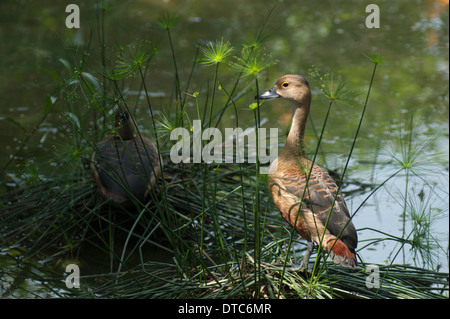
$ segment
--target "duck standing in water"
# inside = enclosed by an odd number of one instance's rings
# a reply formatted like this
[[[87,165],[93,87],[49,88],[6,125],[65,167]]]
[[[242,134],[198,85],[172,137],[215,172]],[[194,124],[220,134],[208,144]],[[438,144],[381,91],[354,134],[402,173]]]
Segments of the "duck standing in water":
[[[316,244],[321,246],[328,253],[335,263],[345,266],[355,268],[357,264],[355,249],[357,245],[357,234],[355,228],[350,219],[350,215],[343,197],[340,193],[336,194],[338,188],[335,182],[326,171],[306,158],[303,141],[307,119],[310,110],[311,98],[311,91],[307,80],[301,75],[285,75],[279,79],[271,89],[256,96],[257,99],[283,98],[292,102],[295,110],[291,127],[284,148],[278,157],[271,165],[269,176],[269,189],[276,205],[280,211],[282,216],[307,242],[307,252],[300,265],[300,269],[307,267],[309,258]]]
[[[109,136],[100,142],[96,144],[96,150],[93,155],[90,167],[92,175],[98,187],[99,192],[102,198],[106,200],[110,200],[114,203],[122,206],[126,206],[137,200],[144,202],[150,191],[155,185],[161,173],[160,156],[156,147],[148,138],[140,136],[136,136],[136,127],[129,113],[126,111],[117,110],[115,114],[115,125],[117,132],[117,136]]]

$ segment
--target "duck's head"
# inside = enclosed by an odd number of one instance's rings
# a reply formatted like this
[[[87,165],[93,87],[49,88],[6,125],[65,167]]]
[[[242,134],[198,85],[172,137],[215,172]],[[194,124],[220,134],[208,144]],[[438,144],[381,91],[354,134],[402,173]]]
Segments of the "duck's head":
[[[118,133],[123,140],[132,139],[136,132],[136,128],[134,122],[131,117],[128,111],[122,110],[117,110],[115,113],[115,126],[118,131]]]
[[[280,98],[284,99],[289,100],[297,104],[303,104],[306,102],[309,104],[311,97],[311,93],[310,89],[309,84],[306,78],[300,75],[285,75],[278,79],[275,85],[270,89],[260,94],[255,97],[257,99],[265,99]]]

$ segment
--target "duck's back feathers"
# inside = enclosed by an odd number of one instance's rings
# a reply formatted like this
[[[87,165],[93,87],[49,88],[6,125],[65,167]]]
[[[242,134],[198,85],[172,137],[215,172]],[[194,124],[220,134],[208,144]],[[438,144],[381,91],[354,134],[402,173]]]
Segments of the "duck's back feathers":
[[[352,264],[356,265],[356,259],[354,255],[357,244],[356,230],[350,220],[350,215],[342,194],[336,194],[338,187],[329,174],[318,165],[314,165],[309,176],[309,171],[312,163],[308,160],[303,158],[301,163],[290,164],[282,162],[275,173],[269,176],[269,187],[275,202],[285,220],[305,239],[312,239],[316,242],[321,242],[320,237],[326,242],[330,239],[338,237],[348,248],[348,254],[347,259],[353,259]],[[338,240],[332,247],[337,256],[342,247]]]
[[[159,154],[155,146],[151,141],[144,137],[138,137],[128,140],[122,140],[119,138],[109,137],[97,144],[97,150],[93,156],[93,163],[97,178],[97,183],[104,196],[118,203],[127,201],[134,197],[139,200],[143,201],[152,187],[156,184],[156,180],[160,174]]]

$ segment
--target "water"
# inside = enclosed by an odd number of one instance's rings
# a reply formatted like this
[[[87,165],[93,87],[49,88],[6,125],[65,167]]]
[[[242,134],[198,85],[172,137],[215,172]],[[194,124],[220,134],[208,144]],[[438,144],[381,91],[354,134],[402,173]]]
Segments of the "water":
[[[411,117],[416,131],[415,142],[425,141],[439,130],[437,139],[426,148],[420,171],[422,178],[412,176],[407,183],[403,173],[391,180],[364,204],[355,216],[354,223],[358,229],[372,228],[397,236],[408,234],[412,226],[410,222],[403,223],[403,197],[408,186],[408,199],[418,207],[425,205],[438,216],[431,230],[441,246],[434,250],[433,261],[448,270],[448,160],[449,156],[448,139],[448,0],[380,2],[380,29],[367,29],[365,7],[372,1],[267,1],[249,2],[232,0],[223,2],[193,0],[185,1],[145,1],[128,2],[111,1],[105,21],[107,59],[114,59],[116,46],[149,39],[160,51],[153,59],[146,80],[156,112],[169,109],[168,97],[173,96],[174,68],[166,32],[158,27],[156,22],[168,11],[179,14],[179,24],[171,30],[182,87],[186,85],[198,43],[223,38],[234,46],[233,55],[239,55],[240,44],[252,42],[272,7],[276,5],[261,33],[265,52],[280,62],[266,70],[259,80],[260,91],[270,88],[278,77],[287,73],[298,73],[308,76],[314,93],[310,118],[307,129],[307,142],[312,150],[317,140],[314,131],[320,132],[329,102],[320,94],[320,82],[309,75],[315,67],[323,74],[329,72],[345,80],[347,89],[355,93],[333,107],[324,135],[318,161],[322,166],[342,172],[359,119],[372,72],[373,65],[365,55],[380,54],[385,58],[377,70],[366,114],[346,176],[349,180],[369,182],[376,185],[384,181],[400,167],[392,163],[392,153],[399,154],[400,146],[396,141],[406,138]],[[73,65],[79,63],[81,51],[76,45],[88,45],[91,28],[96,27],[95,1],[79,1],[82,26],[81,30],[67,30],[63,24],[67,15],[59,1],[7,1],[0,2],[0,94],[2,102],[0,108],[0,167],[8,165],[6,174],[0,177],[2,193],[19,182],[21,170],[16,170],[17,163],[29,167],[40,160],[51,158],[63,148],[70,136],[71,125],[61,113],[71,108],[59,98],[57,77],[63,79],[68,73],[59,59],[65,59]],[[413,262],[414,251],[404,252],[397,242],[384,241],[364,251],[361,256],[366,262],[380,263],[394,259],[396,263]],[[281,131],[289,126],[291,107],[281,101],[273,101],[260,108],[265,127],[279,127]],[[213,67],[200,66],[190,86],[190,93],[200,91],[200,99],[205,98],[208,84],[213,82]],[[253,113],[248,109],[256,92],[252,88],[238,103],[240,127],[245,128],[254,125]],[[101,68],[98,46],[98,34],[95,29],[92,35],[90,68],[92,72]],[[223,64],[219,79],[226,90],[230,90],[237,73]],[[127,81],[127,98],[136,101],[140,89],[138,79]],[[352,212],[370,195],[366,192],[346,197]],[[368,229],[359,232],[360,248],[379,234]],[[224,114],[222,128],[235,125],[234,111],[230,108]],[[55,101],[54,112],[44,119],[45,102],[48,97]],[[217,105],[222,106],[227,97],[222,90],[217,93]],[[42,169],[43,176],[50,174],[57,163],[51,164]],[[243,80],[242,89],[251,82],[249,78]],[[197,114],[193,103],[187,111]],[[136,104],[142,116],[146,113]]]

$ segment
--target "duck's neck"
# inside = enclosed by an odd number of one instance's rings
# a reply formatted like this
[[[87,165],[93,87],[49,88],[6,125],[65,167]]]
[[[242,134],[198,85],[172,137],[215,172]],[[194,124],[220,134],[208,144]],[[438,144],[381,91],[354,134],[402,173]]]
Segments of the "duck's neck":
[[[134,124],[133,120],[127,111],[116,110],[115,115],[115,122],[114,124],[117,130],[117,134],[119,134],[115,137],[124,140],[129,140],[134,138],[136,132],[136,128]]]
[[[124,123],[118,130],[118,134],[122,140],[129,140],[134,138],[134,134],[133,130],[130,126],[129,123]]]
[[[304,134],[305,134],[306,124],[310,108],[310,97],[300,102],[294,102],[294,114],[291,127],[289,132],[283,152],[287,152],[292,155],[305,157]]]

